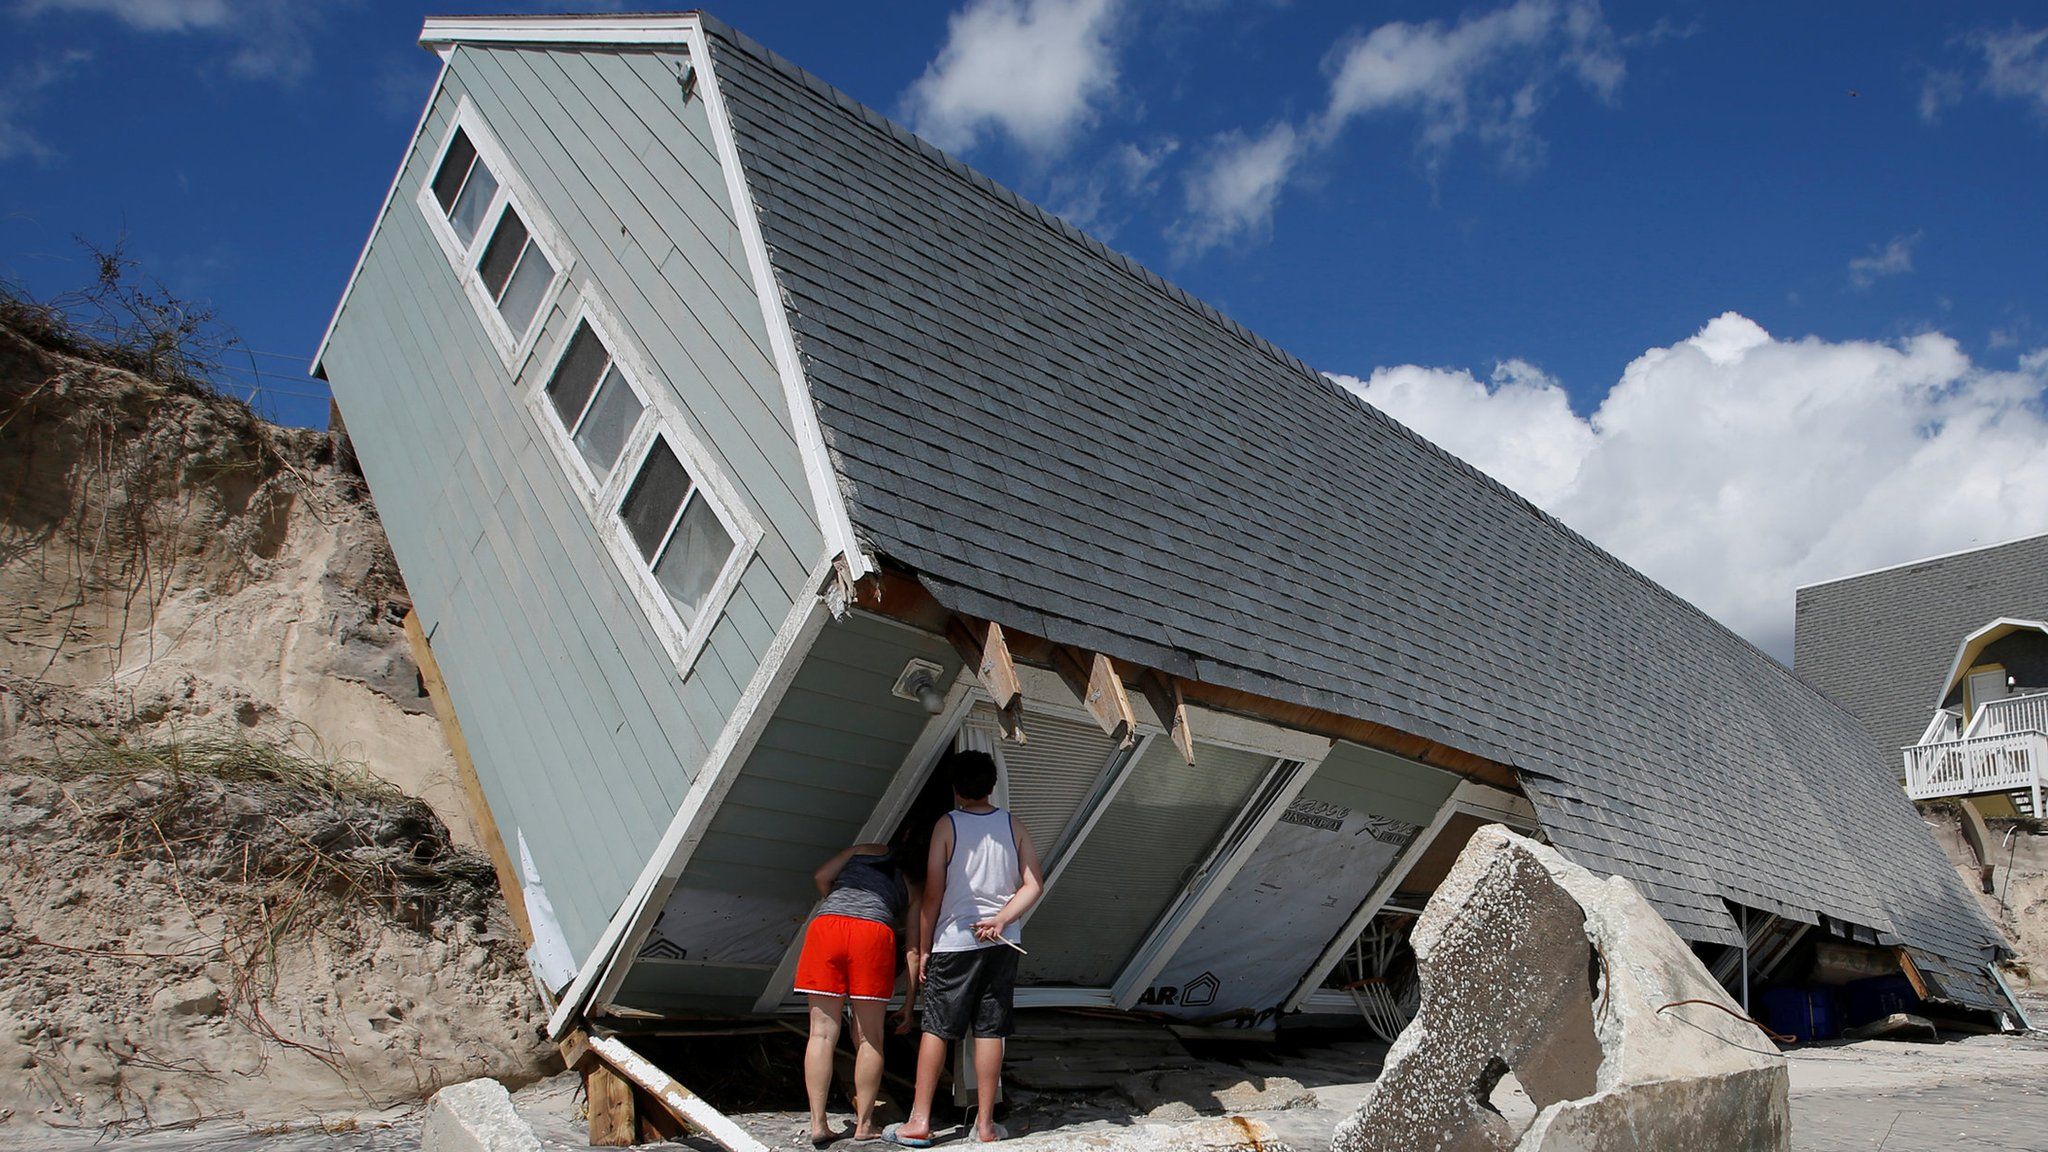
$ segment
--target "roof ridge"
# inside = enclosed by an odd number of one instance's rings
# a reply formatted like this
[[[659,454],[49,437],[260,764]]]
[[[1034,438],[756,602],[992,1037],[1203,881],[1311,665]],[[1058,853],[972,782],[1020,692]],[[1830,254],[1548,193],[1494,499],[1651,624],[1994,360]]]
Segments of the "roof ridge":
[[[750,55],[880,129],[929,162],[950,171],[1004,204],[1056,233],[1295,372],[1315,386],[1328,391],[1527,508],[1598,559],[1711,624],[1724,635],[1780,671],[1791,682],[1829,704],[1853,721],[1853,716],[1774,657],[1690,601],[1656,581],[1494,477],[1412,429],[1304,361],[1128,255],[1109,246],[942,149],[834,85],[708,13],[700,14],[706,34]]]
[[[1893,562],[1854,572],[1810,581],[1795,588],[1795,593],[1831,584],[1873,576],[1900,569],[1952,559],[1970,554],[2048,539],[2048,532],[2029,532],[2024,534],[1983,544],[1972,545],[1940,553]]]

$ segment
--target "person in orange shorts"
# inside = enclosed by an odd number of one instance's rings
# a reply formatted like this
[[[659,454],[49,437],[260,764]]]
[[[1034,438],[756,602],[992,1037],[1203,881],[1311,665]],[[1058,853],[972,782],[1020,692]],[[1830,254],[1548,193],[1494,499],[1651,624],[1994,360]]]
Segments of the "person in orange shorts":
[[[869,1140],[880,1136],[871,1121],[883,1071],[883,1045],[886,1010],[897,983],[898,941],[902,942],[906,971],[917,972],[917,935],[908,917],[921,902],[920,887],[898,863],[898,852],[887,845],[863,843],[840,852],[818,869],[813,877],[823,898],[807,927],[794,978],[794,990],[808,995],[810,1027],[805,1057],[805,1079],[810,1108],[810,1139],[815,1148],[823,1148],[847,1133],[834,1132],[827,1123],[826,1102],[833,1074],[833,1058],[847,1006],[850,1002],[856,1038],[854,1140]],[[910,983],[898,1030],[906,1032],[918,992],[914,978]],[[913,851],[902,858],[921,863],[923,852]]]

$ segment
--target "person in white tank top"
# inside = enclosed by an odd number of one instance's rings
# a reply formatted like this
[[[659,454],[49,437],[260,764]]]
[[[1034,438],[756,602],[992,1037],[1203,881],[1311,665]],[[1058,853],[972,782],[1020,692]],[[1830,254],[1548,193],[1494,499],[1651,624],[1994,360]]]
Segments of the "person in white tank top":
[[[978,1111],[969,1140],[988,1143],[1006,1137],[993,1118],[1005,1038],[1011,1034],[1017,958],[1022,952],[1019,922],[1044,891],[1039,859],[1027,831],[1006,811],[987,802],[998,778],[995,762],[986,751],[956,751],[941,766],[951,777],[956,807],[934,826],[920,918],[920,947],[916,969],[922,988],[922,1030],[913,1106],[905,1122],[884,1129],[884,1140],[918,1149],[932,1144],[930,1113],[950,1043],[974,1033]]]

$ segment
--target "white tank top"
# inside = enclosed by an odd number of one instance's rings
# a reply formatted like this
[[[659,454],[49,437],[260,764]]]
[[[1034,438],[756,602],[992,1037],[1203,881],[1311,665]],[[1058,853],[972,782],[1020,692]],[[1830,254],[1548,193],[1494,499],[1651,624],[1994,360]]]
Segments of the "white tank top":
[[[973,935],[972,924],[994,917],[1021,885],[1021,868],[1008,811],[998,808],[984,814],[959,810],[949,812],[955,846],[947,863],[946,884],[934,935],[933,952],[959,952],[1000,945],[982,941]],[[1008,940],[1021,943],[1021,927],[1013,922],[1003,933]]]

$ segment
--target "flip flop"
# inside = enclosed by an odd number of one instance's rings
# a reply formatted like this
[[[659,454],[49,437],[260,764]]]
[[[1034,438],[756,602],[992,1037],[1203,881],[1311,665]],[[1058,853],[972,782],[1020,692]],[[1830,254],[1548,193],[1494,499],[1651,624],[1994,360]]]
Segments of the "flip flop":
[[[890,1144],[912,1148],[930,1148],[934,1141],[928,1137],[923,1138],[909,1137],[901,1133],[901,1123],[886,1125],[879,1139]]]
[[[996,1136],[994,1141],[982,1140],[978,1127],[971,1127],[971,1139],[977,1143],[999,1142],[1010,1139],[1010,1132],[1000,1123],[993,1125]]]

